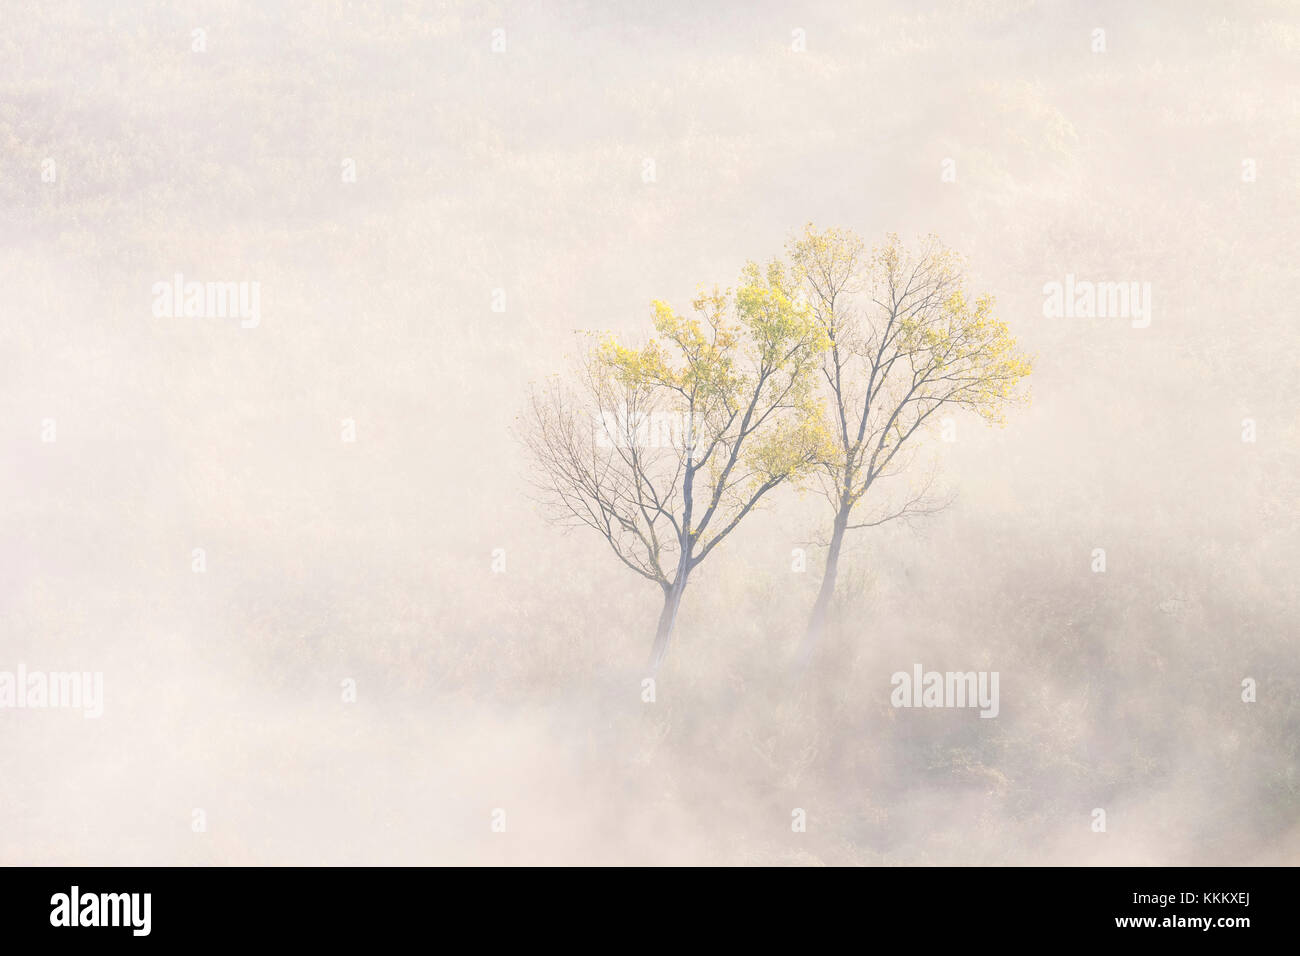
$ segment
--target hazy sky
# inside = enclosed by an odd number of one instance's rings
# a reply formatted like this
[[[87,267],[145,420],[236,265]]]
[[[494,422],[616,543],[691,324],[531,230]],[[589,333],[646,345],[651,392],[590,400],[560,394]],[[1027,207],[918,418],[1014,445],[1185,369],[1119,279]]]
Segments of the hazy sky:
[[[0,863],[1296,863],[1297,821],[1297,440],[1300,15],[1293,3],[854,3],[834,4],[52,2],[0,11],[0,672],[102,673],[104,713],[0,706]],[[733,283],[746,260],[772,257],[804,222],[853,228],[870,242],[935,233],[969,259],[969,277],[1034,356],[1033,403],[996,430],[959,417],[955,441],[930,443],[955,505],[917,528],[892,527],[856,536],[824,667],[801,677],[791,663],[819,578],[820,501],[782,490],[692,580],[654,704],[640,686],[661,595],[620,566],[598,537],[553,529],[527,491],[526,462],[510,430],[531,382],[568,367],[580,328],[647,337],[654,297],[685,308],[698,283]],[[891,707],[889,675],[915,666],[1001,674],[999,716]],[[1128,282],[1150,291],[1147,315],[1049,315],[1047,286]],[[180,282],[234,283],[245,312],[188,316],[159,299]]]

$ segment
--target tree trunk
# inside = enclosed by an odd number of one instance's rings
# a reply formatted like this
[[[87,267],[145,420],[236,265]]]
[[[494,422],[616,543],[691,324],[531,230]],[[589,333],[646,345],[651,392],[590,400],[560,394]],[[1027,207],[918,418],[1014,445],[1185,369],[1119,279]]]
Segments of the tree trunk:
[[[686,574],[679,570],[676,582],[665,590],[664,604],[658,623],[649,666],[651,674],[655,673],[666,656],[675,624],[676,616],[682,600],[686,583]]]
[[[838,564],[849,516],[849,508],[841,508],[835,519],[824,573],[819,593],[813,608],[804,641],[800,653],[800,665],[808,665],[825,630],[829,609],[834,596],[838,570]]]

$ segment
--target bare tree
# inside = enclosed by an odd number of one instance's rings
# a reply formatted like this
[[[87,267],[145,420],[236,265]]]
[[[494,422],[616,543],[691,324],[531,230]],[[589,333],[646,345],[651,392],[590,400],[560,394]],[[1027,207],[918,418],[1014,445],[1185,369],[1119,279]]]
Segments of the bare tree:
[[[535,481],[556,521],[597,531],[626,568],[659,586],[664,596],[649,663],[653,673],[665,657],[689,576],[775,487],[801,474],[826,455],[820,417],[810,395],[824,334],[807,306],[796,303],[797,287],[787,268],[775,262],[764,270],[750,263],[737,290],[704,292],[693,302],[694,316],[682,317],[661,301],[653,303],[656,337],[640,348],[626,347],[607,335],[593,338],[574,382],[557,381],[533,393],[522,437],[534,465]]]

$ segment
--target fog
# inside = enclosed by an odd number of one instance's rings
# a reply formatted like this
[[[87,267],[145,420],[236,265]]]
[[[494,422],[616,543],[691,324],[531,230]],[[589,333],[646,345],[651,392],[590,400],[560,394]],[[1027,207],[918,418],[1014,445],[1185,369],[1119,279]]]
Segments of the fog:
[[[102,673],[102,717],[65,707],[0,706],[0,864],[1276,864],[1300,862],[1298,594],[1300,291],[1300,14],[1291,3],[749,3],[197,3],[53,1],[0,16],[0,670]],[[554,527],[535,498],[517,432],[530,384],[571,367],[584,329],[648,338],[653,298],[685,309],[699,283],[734,284],[745,261],[771,258],[808,222],[854,229],[869,242],[934,234],[968,258],[968,277],[1033,356],[1032,401],[997,428],[955,415],[955,440],[926,439],[951,507],[922,521],[857,531],[849,538],[831,632],[808,670],[794,660],[817,588],[830,512],[817,495],[778,487],[693,576],[650,703],[642,685],[662,594],[620,564],[597,534]],[[893,706],[891,676],[914,669],[999,674],[999,713]],[[1046,285],[1071,282],[1149,283],[1149,316],[1048,315]],[[178,273],[188,282],[258,284],[258,315],[180,317],[156,302]]]

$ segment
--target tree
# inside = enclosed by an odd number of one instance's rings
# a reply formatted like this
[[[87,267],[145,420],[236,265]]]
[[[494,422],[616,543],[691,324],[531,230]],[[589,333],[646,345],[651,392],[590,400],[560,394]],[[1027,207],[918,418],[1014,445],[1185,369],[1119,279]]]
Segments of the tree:
[[[789,246],[790,260],[817,322],[828,340],[820,365],[831,453],[818,462],[818,478],[833,512],[825,571],[809,622],[801,657],[807,662],[823,632],[834,593],[843,542],[848,531],[933,513],[947,504],[929,495],[929,481],[902,495],[880,495],[878,487],[883,480],[908,472],[923,429],[941,409],[972,411],[990,423],[1004,423],[1004,408],[1023,399],[1017,387],[1031,371],[1031,361],[1020,352],[1006,325],[994,317],[992,297],[969,298],[963,289],[962,260],[932,237],[911,253],[891,234],[880,248],[869,251],[850,230],[817,231],[810,225]]]
[[[653,673],[665,657],[689,576],[775,487],[804,473],[826,454],[821,415],[812,400],[813,378],[825,337],[809,308],[796,302],[798,289],[788,269],[777,261],[764,269],[749,263],[737,290],[701,292],[693,303],[693,316],[681,316],[660,300],[653,303],[655,337],[640,348],[625,346],[608,334],[591,338],[574,385],[557,382],[532,392],[523,439],[534,467],[534,479],[555,521],[596,530],[627,569],[659,586],[664,596],[649,663]]]

